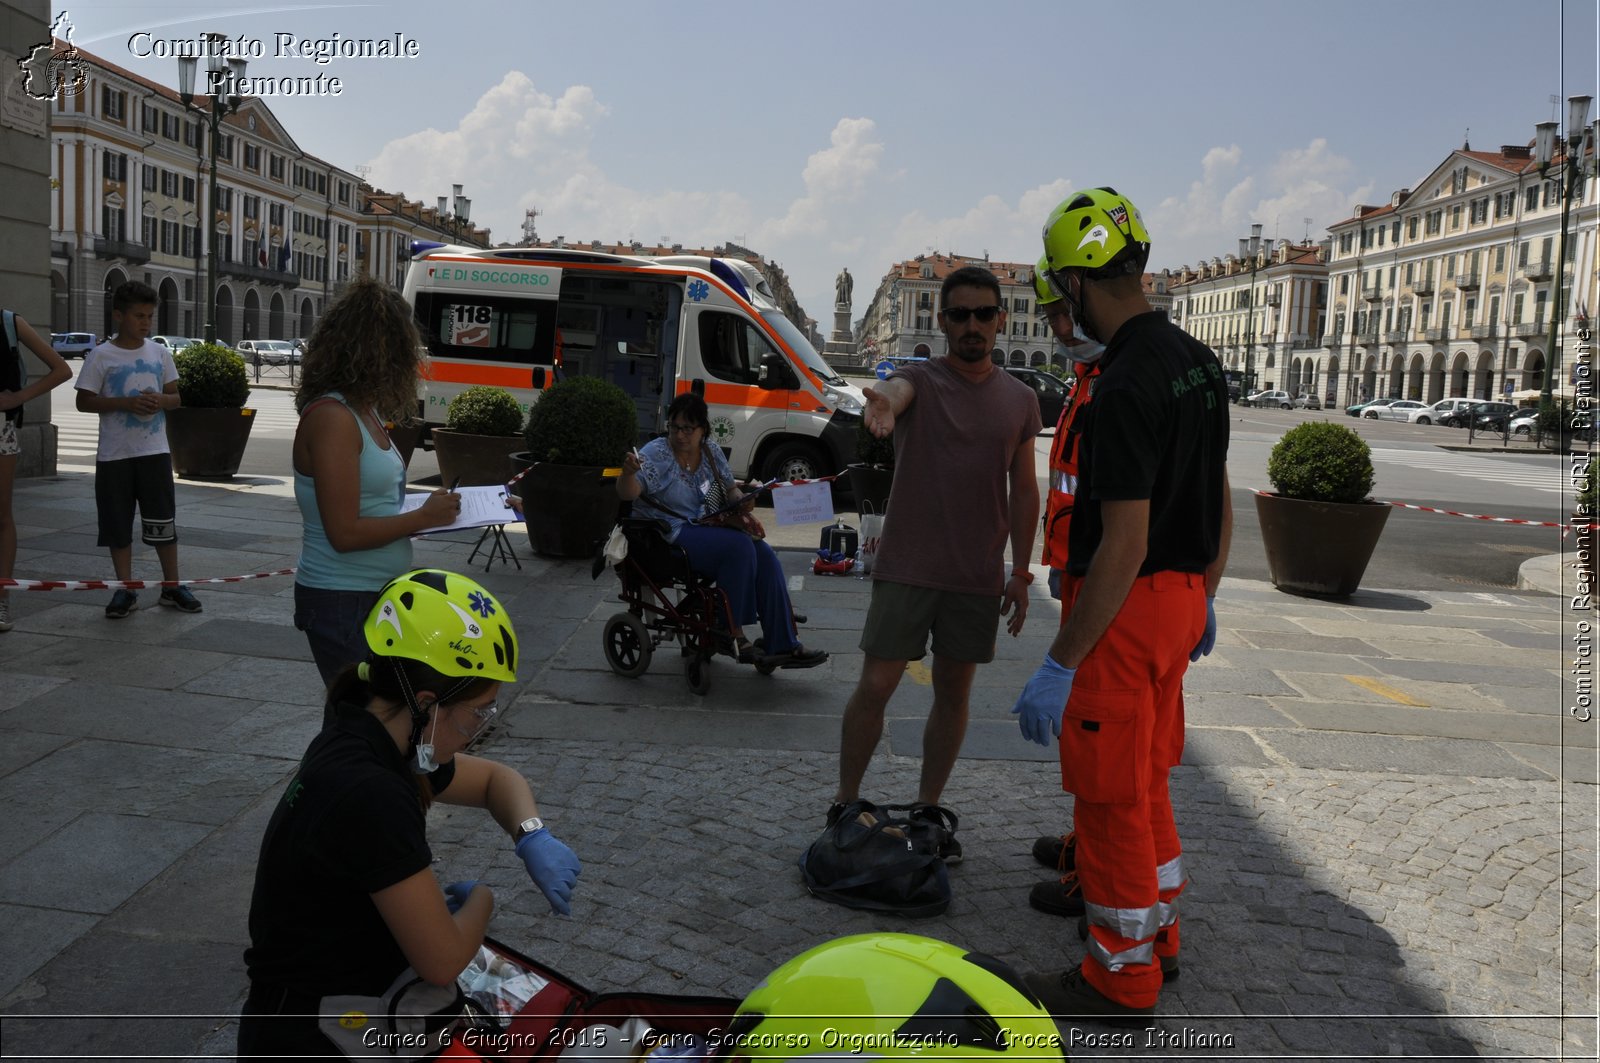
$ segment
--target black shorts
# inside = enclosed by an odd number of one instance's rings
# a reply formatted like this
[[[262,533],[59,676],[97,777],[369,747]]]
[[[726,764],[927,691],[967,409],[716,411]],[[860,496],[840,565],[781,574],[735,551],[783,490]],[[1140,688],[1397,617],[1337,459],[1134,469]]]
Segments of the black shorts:
[[[162,453],[96,463],[95,492],[98,522],[98,546],[116,549],[132,546],[133,521],[136,505],[142,522],[142,540],[156,546],[177,542],[175,526],[175,490],[170,453]]]

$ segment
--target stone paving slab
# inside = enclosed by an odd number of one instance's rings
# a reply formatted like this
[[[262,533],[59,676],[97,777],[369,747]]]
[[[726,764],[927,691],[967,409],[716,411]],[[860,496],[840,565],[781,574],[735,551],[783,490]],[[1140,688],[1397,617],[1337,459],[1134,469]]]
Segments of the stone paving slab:
[[[1191,884],[1184,896],[1184,976],[1167,990],[1149,1047],[1080,1048],[1074,1056],[1285,1058],[1595,1054],[1594,1022],[1547,1017],[1594,1007],[1596,951],[1595,726],[1566,721],[1569,615],[1556,597],[1459,591],[1363,591],[1344,603],[1294,597],[1255,581],[1224,581],[1217,653],[1190,671],[1186,754],[1172,781]],[[799,606],[812,615],[802,637],[836,653],[825,668],[764,678],[719,659],[709,696],[691,695],[667,646],[639,681],[612,676],[600,653],[603,620],[618,608],[613,577],[590,581],[587,564],[533,558],[518,539],[523,566],[473,570],[516,616],[529,668],[484,750],[530,775],[547,819],[586,862],[572,919],[553,918],[500,833],[481,813],[435,807],[432,830],[441,878],[479,877],[498,892],[493,932],[590,986],[738,996],[782,958],[838,934],[876,929],[924,932],[1037,968],[1076,962],[1080,947],[1070,925],[1026,907],[1027,889],[1046,875],[1028,856],[1033,837],[1072,823],[1053,751],[1022,743],[1008,710],[1055,629],[1058,609],[1038,589],[1022,639],[1001,638],[996,662],[979,670],[967,747],[945,798],[960,814],[967,861],[952,873],[957,897],[944,917],[912,922],[848,911],[806,897],[793,862],[818,830],[834,786],[838,718],[860,668],[856,641],[870,588],[864,580],[812,578],[806,550],[780,552]],[[52,882],[109,908],[114,887],[128,896],[105,914],[0,903],[0,1029],[6,1054],[228,1056],[244,979],[240,947],[261,826],[321,717],[315,674],[292,620],[291,581],[281,577],[207,588],[204,615],[145,609],[124,623],[103,619],[104,593],[13,595],[19,623],[0,643],[0,890]],[[210,576],[293,564],[301,529],[284,482],[247,488],[180,483],[180,519],[193,518],[185,575]],[[22,574],[107,575],[109,558],[93,544],[90,478],[19,484]],[[925,662],[910,669],[890,707],[887,736],[865,780],[868,795],[903,799],[915,791],[921,730],[931,696]],[[91,837],[108,853],[145,836],[178,837],[127,883],[110,883],[72,842]],[[1360,674],[1440,707],[1417,708],[1330,694]],[[210,1016],[158,1023],[22,1018],[92,1011],[114,1016],[177,1011]],[[471,544],[418,543],[418,563],[461,568]],[[171,659],[131,680],[78,665],[148,658]],[[1232,1048],[1208,1049],[1192,1039],[1206,1033],[1232,1036]],[[158,577],[153,555],[138,547],[135,573]],[[1081,1042],[1113,1031],[1093,1024],[1065,1030]],[[233,534],[220,558],[203,536]]]

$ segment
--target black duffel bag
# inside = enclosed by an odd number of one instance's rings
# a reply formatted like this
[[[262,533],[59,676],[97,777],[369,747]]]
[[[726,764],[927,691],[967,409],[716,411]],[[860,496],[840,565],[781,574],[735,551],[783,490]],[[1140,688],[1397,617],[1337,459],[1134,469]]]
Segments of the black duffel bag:
[[[934,847],[919,843],[926,832],[906,815],[912,806],[900,805],[878,806],[860,799],[849,804],[800,857],[799,864],[805,886],[813,896],[856,909],[893,913],[917,919],[944,913],[952,897],[946,866]]]

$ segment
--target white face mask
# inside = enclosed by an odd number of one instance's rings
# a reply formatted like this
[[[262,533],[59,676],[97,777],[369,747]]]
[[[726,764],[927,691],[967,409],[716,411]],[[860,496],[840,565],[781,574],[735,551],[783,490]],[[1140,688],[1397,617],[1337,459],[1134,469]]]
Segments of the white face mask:
[[[429,741],[424,743],[419,742],[415,749],[415,763],[413,770],[416,774],[425,775],[430,774],[438,769],[440,765],[435,761],[435,746],[432,740],[436,733],[439,711],[437,703],[433,707],[433,715],[430,724]]]
[[[1105,349],[1104,345],[1089,339],[1079,324],[1075,320],[1073,334],[1076,342],[1070,345],[1057,341],[1056,350],[1060,355],[1074,364],[1085,365],[1099,360]]]

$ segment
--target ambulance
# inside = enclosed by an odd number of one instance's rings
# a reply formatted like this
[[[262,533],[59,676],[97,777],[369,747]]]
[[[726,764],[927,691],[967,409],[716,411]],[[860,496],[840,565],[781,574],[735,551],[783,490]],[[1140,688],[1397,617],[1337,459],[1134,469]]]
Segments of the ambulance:
[[[637,257],[572,248],[468,248],[417,241],[413,245],[403,293],[415,312],[430,358],[420,404],[428,425],[443,425],[450,399],[470,384],[503,386],[527,407],[536,402],[543,387],[564,376],[597,376],[619,385],[635,402],[641,441],[664,432],[666,406],[679,393],[696,390],[708,402],[712,441],[724,450],[737,477],[800,479],[839,473],[853,460],[863,405],[862,391],[830,369],[799,329],[782,314],[759,271],[746,262],[699,256]]]

